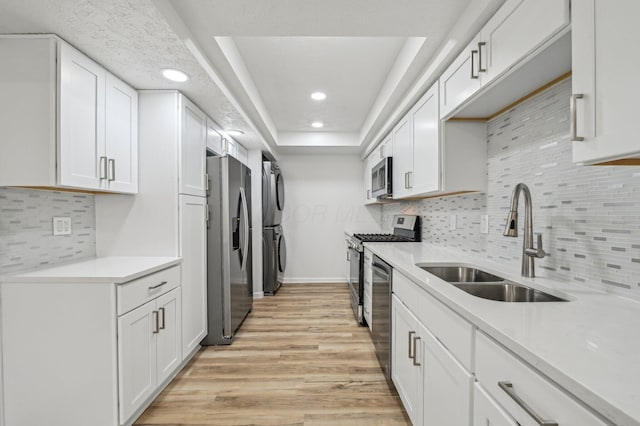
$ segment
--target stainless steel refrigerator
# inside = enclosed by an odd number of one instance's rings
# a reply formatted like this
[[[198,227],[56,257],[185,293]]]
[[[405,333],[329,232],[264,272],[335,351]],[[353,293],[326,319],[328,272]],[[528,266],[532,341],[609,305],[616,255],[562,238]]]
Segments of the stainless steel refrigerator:
[[[207,172],[209,179],[208,205],[209,215],[207,238],[208,258],[207,276],[208,284],[208,334],[201,344],[205,345],[230,344],[242,322],[251,310],[253,298],[252,271],[251,198],[251,170],[233,157],[212,157],[207,157]]]

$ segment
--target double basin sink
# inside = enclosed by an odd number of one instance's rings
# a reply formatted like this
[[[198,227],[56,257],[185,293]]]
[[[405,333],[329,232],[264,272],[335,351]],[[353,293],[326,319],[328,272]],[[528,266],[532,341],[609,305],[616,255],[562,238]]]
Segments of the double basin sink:
[[[510,281],[498,276],[473,267],[461,265],[442,265],[434,266],[417,264],[418,267],[448,282],[454,286],[474,296],[495,301],[508,302],[551,302],[566,301],[566,300],[552,295],[545,292]]]

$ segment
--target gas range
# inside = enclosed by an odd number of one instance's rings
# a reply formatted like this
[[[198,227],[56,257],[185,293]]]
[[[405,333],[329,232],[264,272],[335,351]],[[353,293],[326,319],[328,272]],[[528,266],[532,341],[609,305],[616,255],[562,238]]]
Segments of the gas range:
[[[421,236],[420,217],[408,215],[397,215],[393,217],[394,232],[391,234],[384,234],[376,233],[372,234],[358,233],[351,236],[347,237],[347,258],[350,264],[349,285],[352,309],[356,318],[359,323],[364,325],[363,310],[364,292],[364,248],[363,243],[370,242],[421,242]]]

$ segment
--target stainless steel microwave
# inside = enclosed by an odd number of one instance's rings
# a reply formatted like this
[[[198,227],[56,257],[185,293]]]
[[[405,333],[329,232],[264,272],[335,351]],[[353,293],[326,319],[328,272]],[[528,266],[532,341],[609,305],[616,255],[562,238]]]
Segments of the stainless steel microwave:
[[[378,198],[392,198],[392,157],[385,157],[372,168],[372,196]]]

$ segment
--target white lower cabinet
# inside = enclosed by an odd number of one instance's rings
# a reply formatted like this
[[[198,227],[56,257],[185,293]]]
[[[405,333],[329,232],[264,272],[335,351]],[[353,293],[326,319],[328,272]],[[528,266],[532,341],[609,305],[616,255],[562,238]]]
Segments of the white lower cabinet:
[[[481,332],[477,332],[476,343],[476,376],[478,381],[487,392],[484,399],[489,399],[488,394],[520,425],[525,426],[543,424],[542,420],[564,426],[596,426],[608,424],[579,403],[565,391],[561,389]],[[483,421],[477,422],[478,417],[474,416],[476,420],[476,425],[487,425]],[[512,423],[500,423],[496,420],[496,424],[514,424]]]
[[[176,288],[171,291],[123,315],[118,318],[119,365],[120,421],[123,425],[154,392],[161,383],[177,368],[181,361],[180,319],[180,288]]]
[[[473,377],[449,352],[437,339],[413,314],[396,295],[392,295],[392,377],[398,393],[411,420],[414,425],[469,425],[471,418],[471,402]]]
[[[418,321],[412,313],[400,300],[397,296],[393,294],[391,311],[392,331],[392,379],[401,400],[409,417],[414,425],[422,424],[422,377],[420,363],[414,358],[416,341],[420,338],[417,334],[418,328]]]
[[[474,387],[473,402],[473,426],[518,426],[518,423],[510,416],[494,401],[477,382]]]
[[[207,210],[206,199],[201,197],[181,195],[179,206],[180,240],[180,254],[183,258],[182,271],[182,296],[184,309],[182,311],[182,352],[185,357],[196,349],[207,334],[207,291],[206,234],[207,230],[206,225]]]

